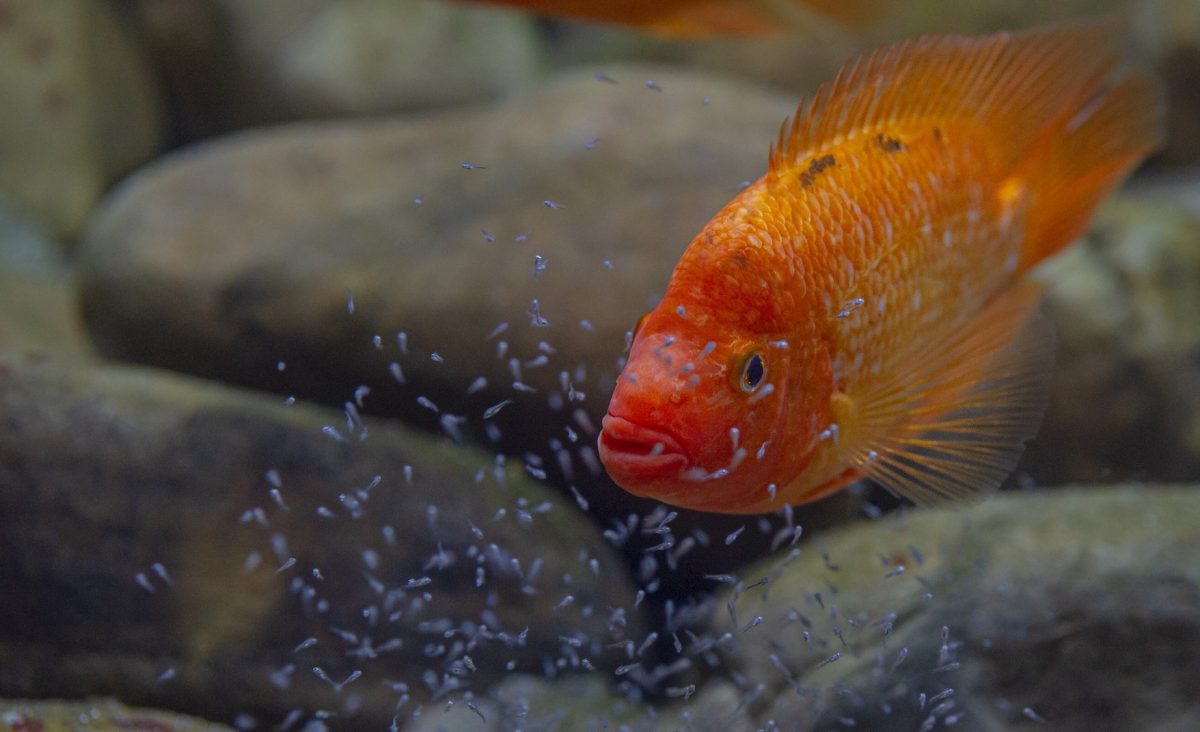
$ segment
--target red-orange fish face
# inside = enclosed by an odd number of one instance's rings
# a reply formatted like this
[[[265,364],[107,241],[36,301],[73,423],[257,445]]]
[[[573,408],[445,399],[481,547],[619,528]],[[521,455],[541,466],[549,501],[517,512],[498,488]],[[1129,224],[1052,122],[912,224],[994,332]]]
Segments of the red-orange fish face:
[[[770,448],[783,424],[787,390],[788,352],[764,335],[733,333],[721,328],[718,335],[662,305],[643,319],[635,336],[627,363],[614,392],[599,441],[599,455],[612,478],[627,491],[684,507],[715,511],[732,511],[746,502],[745,491],[765,494],[779,461],[780,450]]]

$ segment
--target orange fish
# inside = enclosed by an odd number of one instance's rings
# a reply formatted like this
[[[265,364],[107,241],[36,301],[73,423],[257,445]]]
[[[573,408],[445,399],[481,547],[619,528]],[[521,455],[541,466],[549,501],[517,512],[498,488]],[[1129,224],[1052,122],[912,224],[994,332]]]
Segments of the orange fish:
[[[1036,315],[1039,292],[1023,275],[1082,234],[1095,207],[1160,141],[1161,98],[1151,79],[1124,66],[1113,23],[1083,24],[982,37],[926,37],[881,49],[848,64],[782,127],[765,175],[738,195],[701,230],[679,260],[663,300],[640,320],[599,437],[600,458],[615,481],[630,492],[683,507],[723,513],[756,513],[822,498],[864,476],[919,504],[992,491],[1007,477],[1040,421],[1048,393],[1053,344],[1050,327]]]
[[[718,35],[753,36],[779,32],[792,28],[804,27],[807,20],[805,9],[850,26],[859,26],[878,13],[879,0],[472,0],[476,2],[511,6],[547,16],[636,27],[658,35],[674,37],[694,37]]]

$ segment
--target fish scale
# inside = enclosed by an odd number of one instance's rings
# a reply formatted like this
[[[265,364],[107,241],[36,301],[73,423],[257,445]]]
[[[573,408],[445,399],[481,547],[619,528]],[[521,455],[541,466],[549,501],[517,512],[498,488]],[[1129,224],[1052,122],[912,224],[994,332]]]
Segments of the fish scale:
[[[837,161],[806,186],[796,184],[807,165],[766,177],[744,192],[729,208],[710,223],[680,261],[674,287],[688,287],[688,271],[694,257],[698,273],[719,257],[736,257],[738,231],[755,232],[745,246],[768,254],[772,272],[807,272],[809,277],[796,281],[785,277],[773,284],[779,323],[766,329],[798,345],[820,340],[831,343],[835,389],[848,390],[858,378],[870,377],[870,367],[881,369],[932,323],[951,323],[973,316],[1012,273],[1002,265],[1020,250],[1019,220],[1002,221],[998,192],[1002,174],[973,137],[955,134],[955,120],[928,120],[924,136],[909,125],[898,129],[866,130],[838,146],[815,152],[810,160],[831,158]],[[882,310],[866,308],[842,320],[833,314],[852,297],[861,297],[868,303],[893,303]],[[985,201],[991,204],[973,222],[967,212],[980,209]],[[807,314],[829,312],[824,321],[808,322]],[[901,148],[880,144],[878,140],[910,141]],[[934,166],[940,171],[935,180],[925,173]],[[952,248],[945,247],[942,232],[948,232]],[[897,185],[897,181],[913,181],[915,186]],[[940,129],[940,141],[931,131]]]

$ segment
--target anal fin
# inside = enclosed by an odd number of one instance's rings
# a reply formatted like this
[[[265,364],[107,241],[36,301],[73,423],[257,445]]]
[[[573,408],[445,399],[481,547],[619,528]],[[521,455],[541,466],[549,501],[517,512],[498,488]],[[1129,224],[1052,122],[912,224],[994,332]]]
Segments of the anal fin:
[[[1015,467],[1027,441],[1035,435],[1047,404],[1054,352],[1053,328],[1038,312],[1040,289],[1024,282],[999,295],[978,316],[932,343],[926,343],[895,363],[886,380],[853,396],[857,438],[847,447],[855,469],[886,488],[922,506],[994,491]]]

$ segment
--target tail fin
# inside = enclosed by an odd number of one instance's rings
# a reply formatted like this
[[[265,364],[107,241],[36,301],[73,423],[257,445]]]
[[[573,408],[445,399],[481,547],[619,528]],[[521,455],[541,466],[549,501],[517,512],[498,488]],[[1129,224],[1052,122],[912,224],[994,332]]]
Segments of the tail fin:
[[[1050,126],[1032,147],[1018,175],[1027,181],[1033,196],[1028,221],[1026,239],[1020,255],[1019,270],[1024,272],[1068,245],[1084,233],[1091,215],[1102,199],[1118,186],[1137,164],[1162,143],[1162,101],[1160,91],[1154,80],[1144,74],[1126,70],[1109,79],[1067,109],[1067,113]]]

